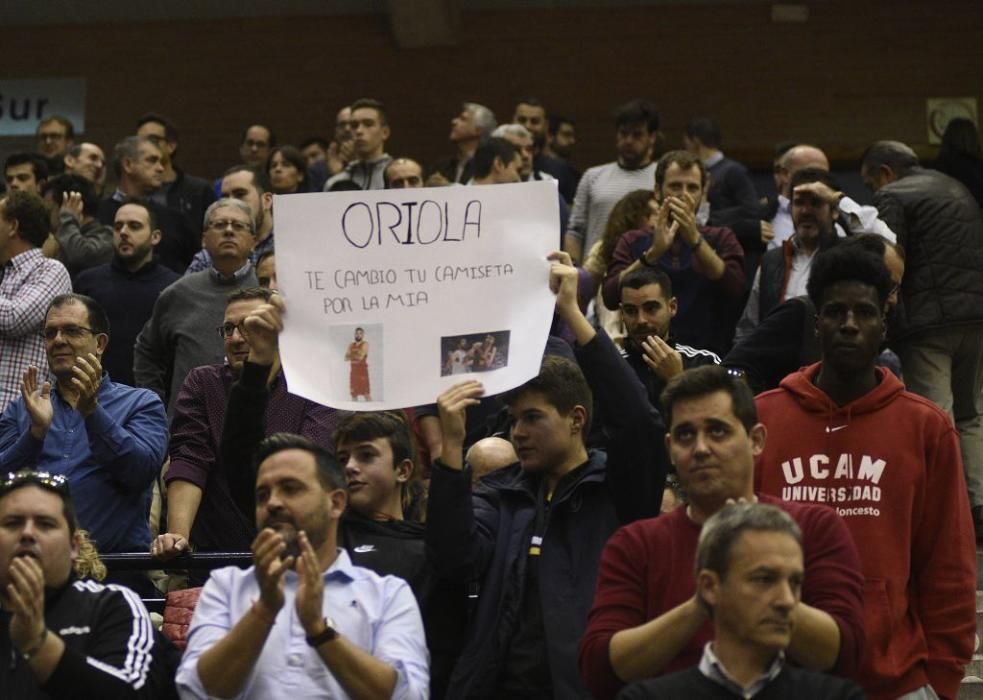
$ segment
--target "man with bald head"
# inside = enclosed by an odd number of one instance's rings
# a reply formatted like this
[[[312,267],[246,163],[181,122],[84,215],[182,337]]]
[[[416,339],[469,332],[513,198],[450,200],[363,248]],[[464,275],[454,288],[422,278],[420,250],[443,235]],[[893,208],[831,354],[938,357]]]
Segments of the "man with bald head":
[[[983,220],[975,200],[961,183],[938,171],[922,168],[914,151],[903,142],[879,141],[869,147],[862,158],[861,177],[874,194],[874,203],[907,252],[906,270],[901,291],[903,311],[891,329],[892,345],[901,358],[907,388],[934,402],[951,414],[957,427],[978,543],[983,537],[983,298]]]
[[[64,173],[81,177],[91,182],[100,192],[105,181],[106,171],[105,165],[106,163],[104,151],[97,145],[89,142],[82,142],[69,148],[64,157]]]
[[[777,248],[794,234],[795,230],[791,215],[791,202],[793,195],[790,186],[792,176],[801,169],[812,168],[827,172],[831,169],[826,155],[820,148],[807,144],[800,144],[789,149],[779,160],[775,179],[779,184],[778,208],[770,222],[774,235],[768,244],[769,249]],[[894,242],[896,238],[889,226],[879,219],[876,208],[860,205],[843,193],[821,184],[813,184],[809,190],[841,213],[850,233],[876,233]],[[841,238],[847,234],[842,225],[836,224],[837,233]]]

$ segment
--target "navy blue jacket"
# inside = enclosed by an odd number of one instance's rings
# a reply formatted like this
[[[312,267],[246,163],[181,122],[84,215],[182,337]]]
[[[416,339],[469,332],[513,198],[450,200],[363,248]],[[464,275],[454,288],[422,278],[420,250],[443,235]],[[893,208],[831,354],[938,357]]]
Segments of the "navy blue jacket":
[[[578,358],[605,416],[609,454],[593,450],[574,483],[557,490],[552,502],[539,565],[540,597],[555,698],[591,698],[576,669],[577,647],[591,608],[601,551],[610,535],[620,526],[641,518],[658,516],[668,463],[663,444],[665,429],[658,412],[649,404],[644,388],[608,337],[602,331],[578,352]],[[426,535],[427,555],[441,576],[479,582],[480,592],[469,627],[468,638],[452,677],[448,698],[493,698],[519,614],[525,577],[529,536],[534,523],[540,476],[524,472],[518,463],[485,477],[472,496],[470,467],[458,472],[437,462],[432,470]]]

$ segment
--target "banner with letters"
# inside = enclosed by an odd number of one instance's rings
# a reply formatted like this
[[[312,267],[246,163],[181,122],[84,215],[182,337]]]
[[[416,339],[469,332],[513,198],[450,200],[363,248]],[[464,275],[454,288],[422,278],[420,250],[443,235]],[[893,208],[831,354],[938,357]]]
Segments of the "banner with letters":
[[[514,184],[286,195],[274,197],[277,281],[288,305],[279,349],[290,392],[327,406],[350,410],[383,410],[433,403],[443,390],[467,377],[481,380],[487,394],[500,393],[521,384],[538,374],[555,303],[548,286],[549,264],[545,257],[555,246],[558,228],[558,201],[555,181]]]

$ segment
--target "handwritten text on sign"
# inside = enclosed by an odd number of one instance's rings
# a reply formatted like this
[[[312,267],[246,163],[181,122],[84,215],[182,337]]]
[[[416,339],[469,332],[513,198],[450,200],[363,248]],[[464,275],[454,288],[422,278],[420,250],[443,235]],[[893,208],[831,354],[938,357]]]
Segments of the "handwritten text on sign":
[[[449,359],[442,356],[451,337],[482,338],[491,345],[508,337],[508,348],[484,348],[484,362],[477,362],[478,348],[454,365],[463,371],[480,371],[488,393],[502,392],[531,378],[538,370],[552,312],[552,296],[547,288],[548,266],[545,258],[556,240],[558,211],[554,183],[278,196],[274,205],[278,279],[290,308],[280,346],[290,391],[325,404],[348,409],[376,410],[430,403],[452,380],[440,374]]]

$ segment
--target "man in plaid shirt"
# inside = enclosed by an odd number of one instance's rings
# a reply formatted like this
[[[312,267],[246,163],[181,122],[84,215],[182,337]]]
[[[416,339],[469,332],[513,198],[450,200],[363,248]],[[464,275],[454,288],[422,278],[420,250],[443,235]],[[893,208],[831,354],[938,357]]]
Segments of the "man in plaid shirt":
[[[57,295],[71,291],[69,274],[61,263],[44,257],[40,249],[49,232],[49,218],[43,200],[35,194],[21,191],[10,191],[0,202],[0,413],[19,394],[23,373],[29,365],[38,366],[41,378],[47,376],[48,368],[44,343],[40,334],[49,303]]]

